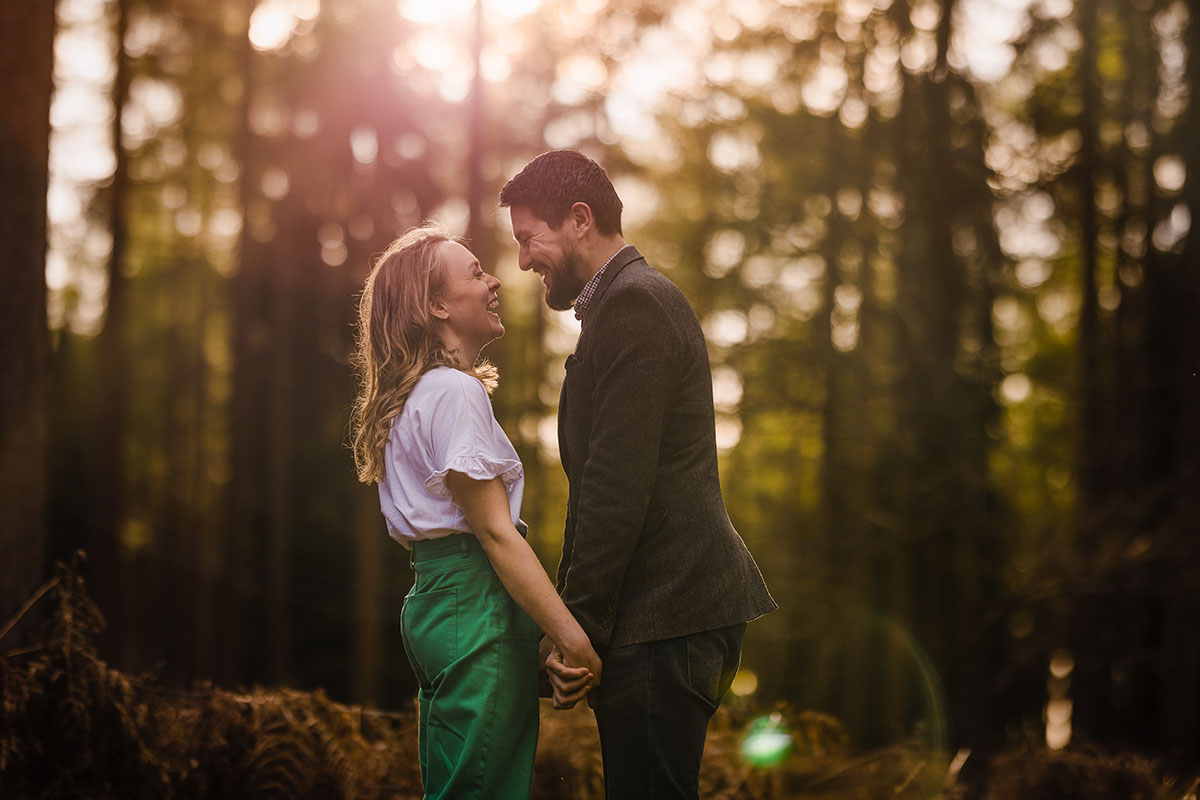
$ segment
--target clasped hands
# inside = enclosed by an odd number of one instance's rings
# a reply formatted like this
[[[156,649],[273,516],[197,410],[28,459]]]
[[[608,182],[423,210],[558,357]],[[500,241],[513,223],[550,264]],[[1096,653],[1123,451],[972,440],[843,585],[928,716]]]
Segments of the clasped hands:
[[[542,639],[539,649],[539,662],[549,683],[554,708],[560,710],[572,709],[582,698],[587,697],[589,704],[594,706],[594,695],[590,693],[600,685],[601,662],[590,646],[585,648],[585,652],[576,657],[572,654],[565,655],[549,636]]]

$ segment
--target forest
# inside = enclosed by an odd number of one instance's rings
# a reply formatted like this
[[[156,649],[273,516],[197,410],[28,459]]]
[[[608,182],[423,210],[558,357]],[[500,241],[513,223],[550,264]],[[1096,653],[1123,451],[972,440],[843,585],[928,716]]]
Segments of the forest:
[[[55,693],[86,684],[98,742],[103,697],[130,711],[119,730],[166,730],[162,719],[207,719],[213,740],[263,756],[263,743],[212,732],[242,703],[262,719],[361,721],[339,750],[340,787],[206,796],[415,797],[410,734],[415,686],[396,625],[412,576],[405,550],[387,537],[376,488],[358,483],[348,442],[356,301],[374,256],[409,227],[434,219],[462,238],[502,284],[505,336],[483,351],[501,373],[492,406],[524,462],[530,541],[551,575],[560,555],[566,492],[554,427],[560,386],[580,327],[573,316],[545,309],[537,276],[521,272],[498,190],[535,154],[575,147],[604,164],[625,204],[625,237],[687,294],[708,336],[724,501],[781,608],[749,626],[741,668],[705,755],[711,797],[1014,797],[1054,783],[1061,797],[1196,797],[1200,768],[1200,342],[1200,106],[1200,2],[1180,0],[7,0],[0,9],[0,170],[4,269],[0,271],[0,796],[67,797],[36,782],[31,741],[63,723]],[[154,762],[159,789],[122,793],[116,778],[87,796],[200,797],[218,785],[164,767],[188,745],[174,733]],[[568,750],[546,756],[538,797],[595,797],[597,766]],[[587,715],[546,713],[542,739],[592,741]]]

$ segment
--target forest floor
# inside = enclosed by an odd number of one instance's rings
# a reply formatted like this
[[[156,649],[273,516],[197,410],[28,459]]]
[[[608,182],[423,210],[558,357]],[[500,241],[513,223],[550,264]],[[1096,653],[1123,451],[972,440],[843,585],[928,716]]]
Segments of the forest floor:
[[[63,570],[47,592],[54,609],[38,643],[0,655],[0,798],[89,798],[96,800],[203,798],[319,798],[323,800],[404,800],[421,798],[415,711],[389,712],[335,703],[320,692],[258,689],[239,693],[203,683],[187,694],[158,688],[150,678],[131,676],[111,668],[96,656],[93,640],[103,623],[76,575]],[[836,719],[816,712],[793,713],[782,707],[769,716],[742,722],[723,709],[710,727],[701,773],[701,796],[713,800],[882,800],[1010,800],[1196,800],[1199,782],[1168,775],[1151,759],[1084,750],[1012,752],[962,771],[970,756],[964,750],[955,758],[933,755],[914,742],[860,753],[850,749]],[[571,711],[556,712],[543,700],[533,799],[598,800],[603,797],[602,765],[594,720],[583,704]]]

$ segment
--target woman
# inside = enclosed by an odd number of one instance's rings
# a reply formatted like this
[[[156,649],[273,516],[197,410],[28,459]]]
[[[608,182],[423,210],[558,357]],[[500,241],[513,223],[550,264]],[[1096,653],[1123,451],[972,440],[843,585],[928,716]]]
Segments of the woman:
[[[538,723],[538,627],[551,639],[575,678],[571,695],[556,696],[556,702],[573,703],[600,682],[601,664],[585,633],[567,610],[523,536],[519,515],[524,486],[523,470],[515,450],[495,420],[488,396],[496,381],[496,368],[478,359],[482,347],[505,332],[498,314],[500,281],[484,272],[470,251],[434,225],[411,230],[390,245],[371,269],[360,300],[356,362],[360,385],[353,412],[353,445],[360,481],[377,484],[390,535],[409,549],[416,580],[401,611],[401,631],[408,658],[419,683],[419,751],[426,798],[529,798]]]

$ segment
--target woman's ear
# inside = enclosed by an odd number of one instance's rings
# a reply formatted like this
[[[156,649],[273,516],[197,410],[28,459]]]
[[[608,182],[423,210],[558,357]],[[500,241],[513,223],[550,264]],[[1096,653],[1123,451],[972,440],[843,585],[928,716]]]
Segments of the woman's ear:
[[[430,314],[435,318],[441,320],[447,320],[449,317],[449,312],[448,308],[442,300],[430,300]]]

